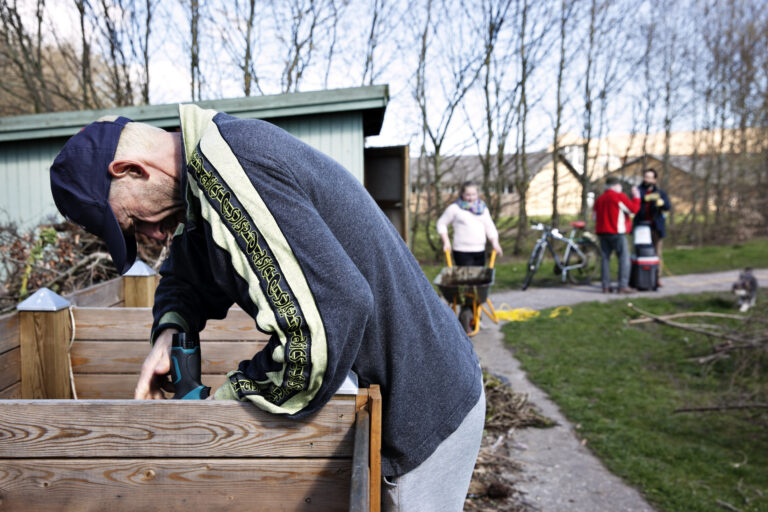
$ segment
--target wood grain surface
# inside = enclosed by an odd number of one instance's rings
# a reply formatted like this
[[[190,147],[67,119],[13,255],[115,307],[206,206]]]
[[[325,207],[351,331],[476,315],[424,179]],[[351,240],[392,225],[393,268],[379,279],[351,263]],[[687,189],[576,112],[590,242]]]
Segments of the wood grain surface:
[[[74,373],[121,373],[139,375],[141,365],[151,348],[147,341],[112,341],[77,341],[72,345],[71,354]],[[203,374],[224,374],[237,368],[240,361],[252,358],[266,344],[262,341],[231,342],[223,341],[205,341],[201,343],[202,369]]]
[[[309,419],[297,420],[267,413],[249,403],[205,401],[111,401],[89,400],[68,401],[50,400],[16,400],[0,401],[0,458],[17,459],[48,457],[197,457],[351,457],[354,431],[355,411],[354,397],[336,397]]]
[[[91,306],[98,307],[113,307],[124,302],[123,282],[121,276],[111,280],[96,284],[89,287],[63,296],[73,304],[71,305],[85,307]]]
[[[370,439],[370,416],[367,410],[364,409],[357,412],[356,421],[350,495],[350,509],[362,512],[369,512],[370,494],[371,496],[369,451]]]
[[[351,459],[325,459],[140,459],[86,459],[0,460],[0,511],[9,512],[38,510],[49,512],[69,511],[120,512],[153,511],[174,512],[219,511],[320,511],[327,512],[349,510],[349,499]]]
[[[21,381],[21,373],[20,350],[18,347],[16,348],[4,353],[0,353],[0,390],[2,390]]]
[[[17,312],[16,312],[0,316],[0,353],[2,353],[12,349],[18,347],[20,343],[19,338],[19,316]]]
[[[152,307],[154,303],[154,294],[157,286],[157,282],[154,275],[148,276],[123,276],[124,301],[125,307]]]
[[[381,472],[382,412],[382,398],[379,385],[371,385],[369,389],[369,403],[371,431],[370,434],[370,456],[369,460],[370,468],[370,482],[375,485],[371,485],[370,501],[372,512],[379,512],[381,499],[380,490]]]
[[[21,398],[21,384],[22,383],[18,382],[4,389],[0,389],[0,400],[13,399],[17,399]]]
[[[76,325],[76,339],[101,341],[108,340],[149,340],[153,318],[150,308],[74,308],[74,314]],[[239,308],[231,308],[225,320],[208,320],[205,330],[200,333],[201,340],[248,341],[267,340],[268,336],[257,330],[253,319]]]
[[[22,396],[29,399],[36,398],[40,399],[53,398],[67,399],[72,397],[70,384],[68,351],[71,337],[71,323],[68,309],[63,309],[58,311],[21,311],[19,315]]]
[[[74,374],[75,384],[77,395],[79,399],[100,399],[111,400],[132,399],[134,396],[134,391],[138,378],[138,374]],[[215,375],[202,375],[202,384],[211,387],[213,392],[225,382],[225,374]]]

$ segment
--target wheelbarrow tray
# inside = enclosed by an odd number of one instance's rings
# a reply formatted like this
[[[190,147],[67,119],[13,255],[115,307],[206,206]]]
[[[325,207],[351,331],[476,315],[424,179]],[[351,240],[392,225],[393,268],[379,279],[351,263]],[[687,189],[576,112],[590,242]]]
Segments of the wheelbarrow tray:
[[[491,285],[493,285],[495,277],[495,269],[481,266],[459,266],[457,267],[443,267],[440,272],[433,281],[447,301],[450,303],[463,303],[462,297],[471,294],[476,298],[477,304],[483,304],[487,299]]]

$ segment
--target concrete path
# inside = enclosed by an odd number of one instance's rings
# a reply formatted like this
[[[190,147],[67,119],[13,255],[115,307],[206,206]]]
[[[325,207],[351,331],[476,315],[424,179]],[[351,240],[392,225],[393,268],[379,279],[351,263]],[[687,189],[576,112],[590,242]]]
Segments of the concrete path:
[[[503,337],[499,327],[484,317],[481,330],[473,339],[474,346],[484,368],[493,373],[508,378],[515,392],[529,394],[529,400],[548,417],[555,420],[560,425],[549,429],[530,428],[517,431],[514,435],[517,446],[509,456],[524,466],[517,488],[527,494],[527,501],[544,512],[621,512],[654,511],[637,491],[609,472],[587,447],[583,446],[575,435],[574,428],[545,393],[531,383],[510,350],[503,345]],[[496,307],[504,303],[513,308],[526,307],[536,309],[594,301],[625,300],[634,296],[641,297],[662,296],[710,291],[728,291],[738,276],[738,270],[707,274],[695,274],[663,278],[664,287],[655,292],[640,292],[628,295],[603,294],[598,286],[568,286],[549,288],[536,288],[536,282],[526,291],[508,291],[491,294],[491,300]],[[768,285],[768,268],[754,271],[758,281],[764,286]]]

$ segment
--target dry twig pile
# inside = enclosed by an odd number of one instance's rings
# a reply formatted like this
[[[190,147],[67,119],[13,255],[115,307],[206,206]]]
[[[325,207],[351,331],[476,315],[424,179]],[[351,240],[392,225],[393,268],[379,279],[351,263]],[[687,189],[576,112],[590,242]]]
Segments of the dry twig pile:
[[[541,415],[535,407],[529,403],[527,395],[515,393],[508,385],[496,376],[484,373],[484,380],[486,395],[486,418],[485,431],[464,510],[481,512],[492,511],[527,512],[534,508],[527,503],[524,496],[515,486],[515,474],[521,470],[519,464],[508,456],[514,445],[513,434],[516,429],[530,427],[544,428],[554,426],[553,421]]]
[[[72,223],[66,223],[43,225],[32,231],[22,234],[13,226],[0,224],[0,314],[14,309],[17,303],[43,286],[63,295],[118,276],[104,243],[97,237],[86,232]],[[138,246],[139,258],[157,268],[161,261],[162,246],[150,240],[142,239]]]

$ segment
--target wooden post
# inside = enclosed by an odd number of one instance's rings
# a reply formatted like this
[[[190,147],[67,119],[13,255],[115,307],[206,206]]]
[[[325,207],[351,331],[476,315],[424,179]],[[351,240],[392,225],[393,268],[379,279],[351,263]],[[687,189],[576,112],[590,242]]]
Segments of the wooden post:
[[[136,260],[134,264],[123,276],[125,307],[152,307],[154,303],[154,295],[157,284],[156,273],[153,269],[140,260]]]
[[[69,349],[71,333],[71,322],[68,309],[70,302],[46,288],[42,288],[17,306],[19,313],[21,372],[21,393],[23,399],[72,399],[69,366]]]
[[[370,441],[370,455],[369,459],[370,467],[370,494],[371,512],[379,512],[380,508],[381,494],[381,451],[382,399],[379,385],[372,384],[369,389],[370,428],[371,426]]]

